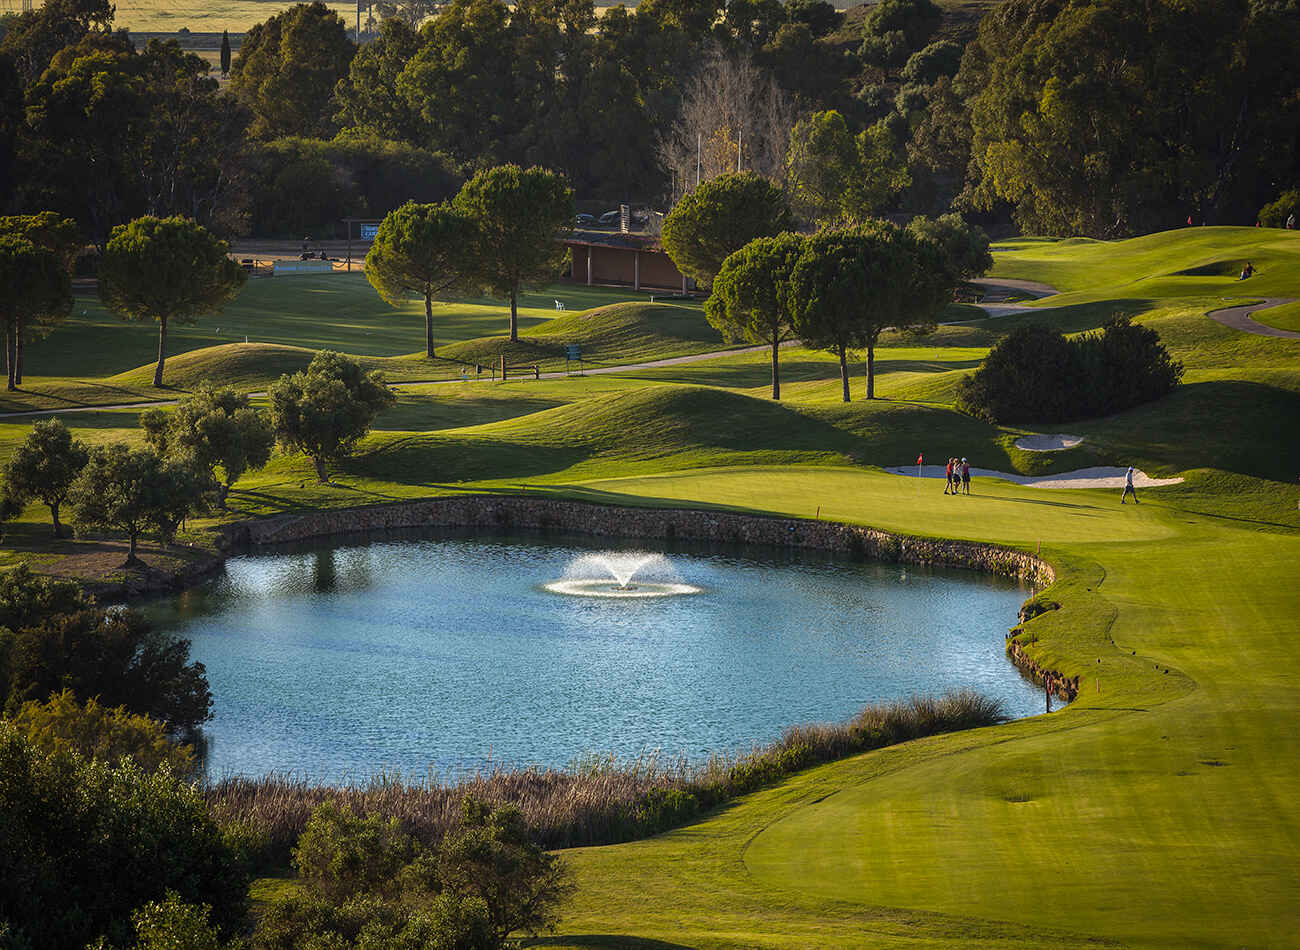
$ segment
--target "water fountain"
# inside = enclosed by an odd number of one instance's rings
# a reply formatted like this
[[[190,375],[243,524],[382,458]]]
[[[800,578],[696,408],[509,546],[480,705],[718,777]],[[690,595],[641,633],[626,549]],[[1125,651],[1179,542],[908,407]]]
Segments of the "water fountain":
[[[643,552],[604,552],[577,557],[568,564],[564,578],[544,585],[545,589],[562,595],[607,598],[652,598],[700,593],[703,589],[683,582],[670,561],[662,555]]]

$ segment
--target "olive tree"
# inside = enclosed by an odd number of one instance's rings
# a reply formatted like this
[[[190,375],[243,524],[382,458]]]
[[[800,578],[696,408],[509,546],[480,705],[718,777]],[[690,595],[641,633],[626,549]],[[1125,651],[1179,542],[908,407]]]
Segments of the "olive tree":
[[[182,462],[166,461],[151,448],[130,449],[121,444],[93,447],[86,465],[73,483],[69,496],[78,520],[78,528],[113,529],[128,535],[129,551],[124,567],[133,567],[142,564],[136,553],[139,536],[147,532],[155,533],[163,543],[170,543],[184,517],[201,505],[206,483],[190,466]]]
[[[54,538],[64,537],[60,518],[60,506],[67,500],[75,479],[87,463],[88,452],[82,441],[74,439],[62,420],[55,418],[36,422],[28,436],[17,448],[3,467],[3,495],[19,509],[35,497],[51,510]]]
[[[450,291],[464,288],[473,264],[474,221],[448,204],[419,204],[409,201],[385,216],[365,260],[365,272],[368,280],[383,299],[392,306],[401,306],[411,293],[420,294],[425,304],[426,358],[434,358],[432,304]]]
[[[554,280],[567,252],[558,239],[571,230],[574,217],[574,195],[563,175],[538,167],[523,169],[516,165],[506,165],[481,171],[464,184],[452,202],[455,209],[474,222],[471,269],[477,282],[496,295],[510,301],[509,341],[518,341],[517,301],[522,289]]]
[[[741,338],[770,346],[772,369],[772,399],[780,400],[779,347],[794,336],[794,317],[790,289],[791,273],[803,250],[804,238],[798,234],[787,233],[773,238],[757,238],[727,257],[712,284],[712,292],[704,307],[708,321],[729,340]]]
[[[178,216],[161,219],[147,215],[113,229],[99,267],[99,294],[106,307],[126,320],[155,321],[159,324],[158,356],[152,385],[162,387],[168,322],[191,323],[205,315],[218,311],[238,294],[247,278],[239,264],[228,256],[229,246],[192,220]]]
[[[395,402],[395,397],[377,372],[366,373],[355,360],[337,352],[323,351],[315,356],[306,371],[283,375],[270,387],[271,417],[276,439],[287,449],[304,452],[311,458],[320,482],[328,485],[327,465],[349,456],[357,444],[368,432],[377,414]]]
[[[179,460],[208,477],[216,485],[218,506],[225,510],[227,497],[234,484],[245,472],[262,468],[269,460],[276,439],[269,415],[252,407],[249,398],[230,387],[216,389],[203,383],[194,393],[182,399],[172,412],[152,408],[141,414],[140,421],[148,442],[162,455]]]
[[[751,171],[720,176],[702,183],[685,195],[669,213],[663,222],[661,238],[664,249],[681,273],[694,279],[704,286],[710,286],[727,257],[756,238],[774,236],[790,229],[792,221],[785,196],[780,187]]]

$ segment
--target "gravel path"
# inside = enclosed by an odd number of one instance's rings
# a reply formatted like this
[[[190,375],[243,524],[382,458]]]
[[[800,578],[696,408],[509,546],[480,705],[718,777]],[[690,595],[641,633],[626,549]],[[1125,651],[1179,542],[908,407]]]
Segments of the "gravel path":
[[[996,478],[1031,487],[1065,489],[1100,488],[1123,488],[1126,469],[1119,467],[1091,467],[1054,475],[1042,476],[1029,476],[971,467],[972,481],[981,478]],[[1153,478],[1140,471],[1135,471],[1134,487],[1159,487],[1183,482],[1183,477],[1165,478]],[[921,478],[942,480],[945,476],[945,467],[936,465],[921,466]],[[884,469],[890,473],[917,478],[917,466],[901,466]]]
[[[1276,328],[1262,324],[1252,319],[1251,315],[1258,311],[1293,302],[1295,298],[1267,298],[1255,304],[1230,307],[1210,312],[1209,316],[1218,323],[1236,330],[1263,336],[1291,339],[1300,339],[1300,333]]]

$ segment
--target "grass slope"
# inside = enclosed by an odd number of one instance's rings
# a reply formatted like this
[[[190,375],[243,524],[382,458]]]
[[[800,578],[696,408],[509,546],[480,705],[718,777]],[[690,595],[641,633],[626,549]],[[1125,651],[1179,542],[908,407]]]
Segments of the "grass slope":
[[[247,389],[261,389],[282,372],[300,368],[315,350],[333,348],[363,358],[395,380],[457,378],[463,369],[459,362],[423,359],[424,319],[422,302],[396,309],[386,306],[360,274],[256,278],[225,310],[196,324],[169,326],[166,385],[182,391],[205,379],[227,381]],[[27,379],[20,392],[0,394],[0,412],[56,409],[172,398],[174,393],[154,389],[151,384],[157,340],[157,325],[123,322],[89,298],[79,298],[72,318],[26,352]],[[674,355],[716,348],[703,342],[718,339],[696,306],[664,307],[665,329],[661,335],[650,319],[633,320],[615,311],[612,320],[583,320],[588,310],[603,314],[611,304],[648,298],[633,291],[562,284],[521,298],[520,328],[544,330],[555,315],[554,301],[560,299],[568,308],[561,320],[574,330],[572,342],[591,344],[611,355],[629,346],[636,353]],[[434,307],[436,353],[452,357],[453,343],[476,339],[480,347],[488,345],[488,334],[504,333],[507,317],[501,303],[485,300],[466,300]],[[611,340],[600,343],[606,331]]]

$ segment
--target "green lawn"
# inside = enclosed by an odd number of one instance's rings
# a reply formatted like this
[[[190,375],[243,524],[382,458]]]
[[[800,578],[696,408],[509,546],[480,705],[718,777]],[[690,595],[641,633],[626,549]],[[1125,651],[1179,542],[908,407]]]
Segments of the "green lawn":
[[[169,326],[165,389],[151,386],[158,334],[156,324],[125,322],[103,309],[96,298],[78,298],[72,316],[45,339],[29,345],[25,357],[26,377],[21,392],[0,394],[0,413],[168,399],[206,379],[252,390],[263,388],[281,373],[301,369],[318,349],[331,348],[354,354],[395,380],[459,378],[466,362],[495,360],[508,320],[508,306],[482,298],[434,306],[435,353],[448,359],[425,360],[423,301],[393,309],[383,302],[360,274],[254,278],[224,311],[194,324]],[[522,334],[537,333],[550,348],[542,357],[550,369],[564,367],[563,343],[578,342],[590,361],[655,359],[724,348],[720,336],[706,323],[698,303],[650,304],[650,295],[621,289],[558,284],[521,297],[518,319]],[[566,305],[563,314],[555,309],[556,299]]]
[[[854,403],[838,402],[837,364],[821,352],[783,350],[784,402],[769,400],[766,354],[733,354],[676,366],[562,380],[399,385],[399,400],[329,486],[316,485],[305,459],[281,456],[240,483],[231,497],[235,518],[475,490],[539,493],[619,504],[729,508],[855,522],[902,532],[990,540],[1043,552],[1060,571],[1051,598],[1062,605],[1028,624],[1038,660],[1082,681],[1081,697],[1067,709],[991,729],[923,740],[814,769],[684,828],[646,841],[566,853],[580,886],[551,945],[570,947],[1034,947],[1082,944],[1149,947],[1287,947],[1300,925],[1300,806],[1297,691],[1300,529],[1300,342],[1236,333],[1204,315],[1233,289],[1227,266],[1248,257],[1260,268],[1260,295],[1300,296],[1300,234],[1210,227],[1121,242],[1023,240],[996,256],[999,275],[1043,280],[1069,292],[1068,305],[941,330],[921,341],[889,337],[878,354],[880,400],[862,401],[861,364],[855,364]],[[952,389],[1001,333],[1028,319],[1084,332],[1121,309],[1157,330],[1186,369],[1184,385],[1166,399],[1111,417],[1059,426],[993,427],[954,411]],[[540,359],[594,318],[602,328],[582,344],[619,362],[650,354],[716,348],[696,309],[641,304],[575,313],[598,299],[571,302],[565,316],[539,310],[523,335]],[[961,453],[981,467],[1036,473],[1129,462],[1185,483],[1142,492],[1142,506],[1120,506],[1117,491],[1036,489],[980,478],[971,498],[945,498],[940,485],[886,474],[880,467],[911,463],[919,450],[931,461]],[[46,514],[34,506],[6,530],[4,563],[26,557],[75,574],[94,542],[48,543]],[[193,355],[250,388],[266,365],[304,360],[313,333],[335,332],[286,319],[298,328],[255,353],[203,350]],[[394,315],[375,301],[369,317],[339,320],[340,345],[390,369],[419,346],[419,313],[405,316],[410,334],[367,348],[363,337]],[[65,413],[80,437],[100,442],[138,440],[137,411]],[[1086,437],[1079,449],[1042,455],[1013,448],[1020,433],[1064,430]],[[498,346],[474,320],[468,307],[461,348]],[[27,420],[1,420],[0,458],[28,431]]]

